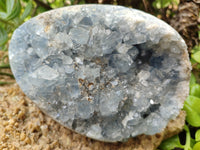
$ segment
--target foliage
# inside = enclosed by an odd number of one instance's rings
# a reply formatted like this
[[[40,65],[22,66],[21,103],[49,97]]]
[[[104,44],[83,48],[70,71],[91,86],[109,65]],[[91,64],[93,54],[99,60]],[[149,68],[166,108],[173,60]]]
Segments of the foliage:
[[[200,86],[199,82],[200,76],[199,74],[200,70],[200,45],[196,45],[191,52],[191,61],[193,69],[193,73],[191,74],[190,85],[190,95],[186,100],[183,109],[187,112],[186,123],[184,129],[186,137],[181,137],[177,135],[162,142],[159,149],[164,150],[171,150],[175,148],[178,148],[186,150],[200,150],[200,108],[199,110],[200,104]],[[25,21],[39,14],[48,10],[60,7],[77,4],[82,4],[90,0],[0,0],[0,50],[8,51],[8,44],[14,30]],[[148,0],[150,1],[144,0],[142,1],[138,0],[134,0],[141,4],[144,2],[144,10],[149,10],[149,12],[161,18],[166,21],[173,17],[177,10],[177,6],[181,0]],[[0,69],[5,68],[9,68],[9,64],[4,61],[8,56],[6,54],[0,61]],[[192,138],[191,133],[191,129],[195,126],[195,137]],[[0,72],[0,75],[4,75],[12,77],[12,75],[4,72]],[[114,1],[120,4],[126,1],[120,0],[116,0]],[[1,82],[0,80],[0,86],[9,83],[7,82]],[[139,9],[142,5],[138,5]],[[199,32],[199,40],[200,38],[200,30]],[[185,141],[184,145],[181,141]],[[111,3],[114,0],[110,0]]]
[[[22,23],[30,13],[32,8],[32,0],[29,0],[26,5],[26,7],[21,7],[25,4],[23,3],[21,4],[19,0],[1,0],[0,3],[0,46],[3,46],[1,47],[6,49],[4,50],[7,50],[7,48],[5,48],[5,44],[9,39],[10,38],[12,33],[15,29],[16,28]]]
[[[179,1],[177,0],[155,0],[153,3],[153,5],[154,7],[159,9],[168,7],[169,5],[174,4],[178,5]]]
[[[199,70],[200,68],[200,45],[197,45],[192,49],[191,54],[191,61],[193,68],[194,69]],[[200,34],[200,31],[199,32]]]
[[[173,137],[166,140],[162,142],[161,146],[160,144],[160,149],[167,150],[171,150],[177,147],[180,148],[184,148],[184,147],[180,142],[178,135],[177,135],[173,136]]]

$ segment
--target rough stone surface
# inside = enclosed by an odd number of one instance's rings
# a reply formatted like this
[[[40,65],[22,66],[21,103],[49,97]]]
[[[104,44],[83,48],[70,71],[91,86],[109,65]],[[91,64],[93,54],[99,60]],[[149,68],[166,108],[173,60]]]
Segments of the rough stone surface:
[[[58,9],[44,13],[28,21],[18,28],[14,33],[10,44],[9,53],[10,61],[12,70],[18,83],[27,96],[41,108],[46,113],[61,124],[79,133],[98,140],[111,142],[127,140],[130,137],[134,137],[141,134],[152,135],[161,132],[166,126],[169,121],[177,116],[188,93],[189,83],[190,66],[185,43],[175,30],[165,23],[154,17],[140,11],[119,6],[87,5],[82,5]]]

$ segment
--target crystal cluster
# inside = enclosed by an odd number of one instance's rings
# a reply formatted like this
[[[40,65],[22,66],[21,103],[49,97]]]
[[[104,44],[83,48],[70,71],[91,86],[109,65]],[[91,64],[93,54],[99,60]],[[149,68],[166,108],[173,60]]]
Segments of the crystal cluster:
[[[186,46],[183,40],[175,30],[165,23],[158,19],[141,11],[119,6],[97,5],[79,5],[62,8],[47,12],[29,20],[22,25],[14,32],[9,49],[9,56],[12,70],[17,82],[28,97],[43,111],[61,124],[79,133],[98,140],[111,142],[122,141],[141,134],[151,135],[162,131],[170,120],[176,117],[182,107],[182,101],[179,90],[181,86],[186,86],[185,90],[180,92],[188,93],[189,72],[190,66],[186,50]]]

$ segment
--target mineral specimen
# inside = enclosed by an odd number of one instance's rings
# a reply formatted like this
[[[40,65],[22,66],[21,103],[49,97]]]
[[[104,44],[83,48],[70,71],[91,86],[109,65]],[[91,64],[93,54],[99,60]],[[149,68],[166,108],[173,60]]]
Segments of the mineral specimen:
[[[136,10],[119,6],[99,5],[78,5],[57,9],[41,14],[36,17],[31,19],[22,25],[14,32],[9,49],[9,55],[11,67],[17,82],[28,97],[40,107],[43,111],[61,124],[79,133],[98,140],[111,142],[122,141],[141,134],[151,135],[162,131],[170,120],[175,118],[178,114],[188,93],[189,83],[190,66],[185,44],[183,40],[175,30],[162,21],[146,13]]]

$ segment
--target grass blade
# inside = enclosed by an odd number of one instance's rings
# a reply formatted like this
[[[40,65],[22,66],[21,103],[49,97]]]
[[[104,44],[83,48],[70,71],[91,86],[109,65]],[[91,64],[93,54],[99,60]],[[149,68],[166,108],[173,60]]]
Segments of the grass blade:
[[[0,26],[0,46],[1,46],[7,42],[8,38],[8,36],[6,30]]]
[[[29,1],[21,17],[21,21],[23,21],[30,13],[32,9],[32,0],[29,0]]]
[[[18,17],[21,11],[21,5],[19,1],[20,0],[16,0],[16,2],[12,10],[11,10],[6,18],[6,20],[10,20],[17,17],[17,15]],[[8,7],[8,6],[7,5],[7,7]]]

